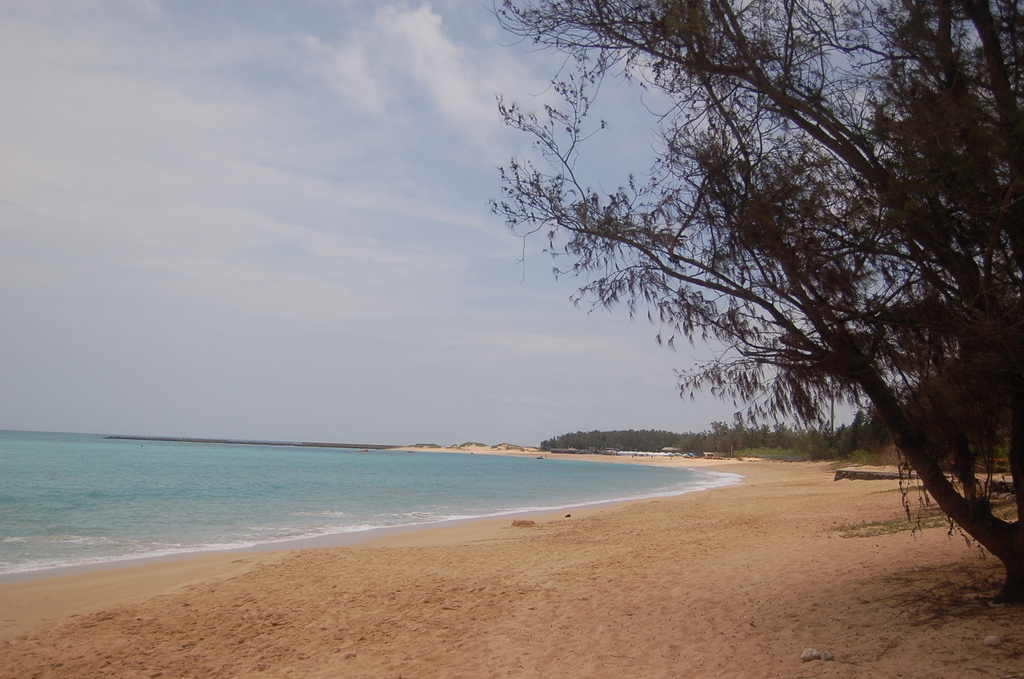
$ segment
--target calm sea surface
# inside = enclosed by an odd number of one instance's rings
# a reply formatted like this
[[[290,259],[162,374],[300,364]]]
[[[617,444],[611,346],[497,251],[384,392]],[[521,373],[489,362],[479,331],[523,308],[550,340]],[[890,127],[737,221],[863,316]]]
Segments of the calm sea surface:
[[[170,554],[237,548],[295,539],[567,507],[679,493],[735,483],[739,476],[698,470],[482,455],[381,451],[362,452],[339,449],[112,440],[96,435],[0,431],[0,574]]]

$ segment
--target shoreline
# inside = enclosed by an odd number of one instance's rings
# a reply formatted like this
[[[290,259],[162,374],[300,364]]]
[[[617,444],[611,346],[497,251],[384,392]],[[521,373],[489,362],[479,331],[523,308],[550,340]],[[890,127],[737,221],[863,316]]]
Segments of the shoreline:
[[[832,481],[834,464],[759,461],[725,465],[747,478],[723,488],[540,517],[517,526],[507,517],[394,535],[348,547],[216,555],[0,586],[0,678],[81,676],[328,677],[560,676],[583,679],[616,679],[624,674],[656,678],[909,677],[1024,676],[1024,636],[1019,629],[1019,608],[995,606],[986,599],[998,588],[1000,566],[942,528],[886,533],[863,529],[900,520],[903,512],[898,481]],[[835,661],[803,663],[799,656],[807,647],[834,654]],[[1001,636],[997,647],[981,643],[989,635]]]
[[[618,458],[610,455],[551,455],[552,459],[568,459],[614,463],[657,464],[661,466],[701,468],[713,472],[735,474],[741,478],[732,483],[667,495],[596,503],[580,507],[566,507],[505,514],[499,516],[458,519],[431,524],[379,528],[363,531],[297,539],[230,549],[210,550],[65,566],[0,575],[0,641],[24,632],[45,621],[81,614],[113,604],[170,591],[197,580],[222,578],[254,565],[274,562],[277,558],[300,551],[409,546],[450,546],[498,538],[513,520],[528,519],[542,525],[568,518],[566,511],[578,520],[602,512],[619,510],[630,505],[663,499],[671,500],[706,492],[723,490],[748,482],[748,475],[738,474],[734,468],[741,460],[718,461],[720,465],[710,465],[710,461],[678,458]],[[535,456],[531,453],[507,453],[500,451],[449,451],[461,454],[504,454]],[[765,473],[754,475],[763,480]]]
[[[616,505],[715,489],[742,482],[744,477],[729,467],[743,462],[737,459],[704,460],[699,458],[631,457],[594,454],[555,454],[529,449],[519,451],[480,446],[465,448],[415,448],[398,446],[388,450],[415,452],[444,453],[470,455],[476,454],[536,458],[539,451],[545,458],[552,459],[699,469],[711,472],[740,476],[735,481],[682,491],[564,506],[518,510],[500,514],[441,520],[427,523],[376,527],[367,529],[300,537],[236,547],[214,547],[164,554],[116,557],[89,563],[68,564],[0,574],[0,584],[29,582],[104,571],[110,569],[116,570],[218,555],[230,556],[256,552],[269,552],[346,547],[380,541],[404,534],[458,526],[477,521],[504,521],[521,518],[552,516],[568,511],[581,511],[611,507]],[[143,440],[169,441],[173,439],[150,437]],[[279,445],[269,443],[251,442],[252,445]],[[109,438],[144,439],[118,436]]]

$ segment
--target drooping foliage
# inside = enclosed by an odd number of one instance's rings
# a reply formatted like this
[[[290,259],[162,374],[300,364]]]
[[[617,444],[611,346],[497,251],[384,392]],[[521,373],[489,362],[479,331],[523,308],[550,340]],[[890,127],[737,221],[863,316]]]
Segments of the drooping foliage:
[[[890,430],[896,444],[941,509],[1007,566],[1002,600],[1024,600],[1024,529],[1019,522],[997,518],[991,508],[991,481],[1005,452],[1020,514],[1024,506],[1024,90],[1024,13],[1014,0],[848,0],[507,0],[498,14],[508,31],[575,56],[576,71],[555,85],[565,104],[536,114],[503,102],[507,123],[531,135],[545,162],[513,161],[503,171],[505,197],[494,206],[518,232],[543,230],[570,264],[562,270],[585,277],[580,299],[650,310],[667,329],[692,339],[710,339],[728,349],[715,360],[681,375],[683,394],[702,388],[749,403],[752,415],[778,413],[813,421],[835,397],[869,404]],[[659,122],[647,181],[631,180],[618,190],[602,193],[581,180],[594,84],[620,73],[672,101]]]

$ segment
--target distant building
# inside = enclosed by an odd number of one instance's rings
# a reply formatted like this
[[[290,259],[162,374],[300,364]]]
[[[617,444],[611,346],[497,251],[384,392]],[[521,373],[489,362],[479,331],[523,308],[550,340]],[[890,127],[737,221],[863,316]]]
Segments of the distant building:
[[[587,449],[563,448],[552,448],[549,452],[556,454],[573,454],[608,455],[613,455],[618,452],[614,449],[597,449],[593,448]]]

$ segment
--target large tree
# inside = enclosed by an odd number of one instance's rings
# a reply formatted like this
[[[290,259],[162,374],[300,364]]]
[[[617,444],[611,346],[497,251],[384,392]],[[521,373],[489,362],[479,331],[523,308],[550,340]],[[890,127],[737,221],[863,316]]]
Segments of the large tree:
[[[660,322],[690,338],[710,339],[728,348],[718,359],[681,375],[683,393],[702,387],[741,399],[756,413],[774,411],[813,420],[836,396],[869,402],[891,431],[894,441],[928,493],[955,523],[1004,563],[1007,577],[997,600],[1024,601],[1024,525],[993,510],[993,475],[1007,463],[1020,517],[1024,506],[1024,121],[1024,23],[1020,3],[1007,0],[506,0],[497,13],[508,31],[575,57],[556,84],[565,101],[536,114],[503,102],[507,123],[532,135],[545,160],[515,160],[503,169],[504,197],[494,205],[514,229],[547,233],[554,249],[570,259],[566,269],[586,278],[579,295],[599,304],[650,308]],[[668,101],[657,120],[652,167],[614,192],[596,190],[583,181],[593,86],[611,76],[624,76]]]

